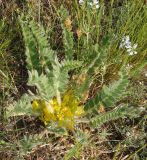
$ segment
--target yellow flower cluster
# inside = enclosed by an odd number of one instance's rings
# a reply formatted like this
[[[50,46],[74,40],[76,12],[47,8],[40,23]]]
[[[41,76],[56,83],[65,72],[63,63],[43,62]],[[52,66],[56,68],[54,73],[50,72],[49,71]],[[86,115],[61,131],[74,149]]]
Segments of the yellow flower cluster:
[[[73,94],[73,93],[71,90],[64,93],[62,101],[60,106],[58,103],[57,98],[54,98],[48,102],[47,102],[44,100],[34,100],[32,103],[32,108],[34,112],[38,112],[40,116],[39,117],[44,123],[46,125],[51,122],[57,122],[59,126],[65,127],[69,129],[73,129],[75,121],[75,118],[79,116],[84,113],[83,106],[79,106],[79,102],[78,101]]]

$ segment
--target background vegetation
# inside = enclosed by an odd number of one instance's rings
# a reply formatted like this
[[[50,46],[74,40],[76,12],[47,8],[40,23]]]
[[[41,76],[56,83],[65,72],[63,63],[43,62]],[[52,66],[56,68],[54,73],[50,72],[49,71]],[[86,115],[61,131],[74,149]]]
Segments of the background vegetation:
[[[142,0],[115,0],[109,1],[105,0],[97,1],[79,1],[75,0],[71,1],[25,0],[21,1],[17,0],[9,1],[1,0],[0,5],[0,107],[0,159],[10,159],[14,160],[21,159],[42,159],[46,160],[53,159],[109,159],[123,160],[130,159],[143,160],[147,158],[146,141],[146,79],[147,73],[146,68],[147,44],[146,40],[147,34],[147,10],[146,1]],[[57,108],[61,106],[63,112],[57,112],[63,120],[48,118],[44,118],[50,116],[43,109],[43,104],[51,100],[58,103]],[[33,111],[31,103],[33,100],[41,100],[39,112]],[[74,118],[79,107],[82,107],[81,116],[77,119]],[[56,106],[53,106],[54,111]],[[65,112],[65,107],[68,112]]]

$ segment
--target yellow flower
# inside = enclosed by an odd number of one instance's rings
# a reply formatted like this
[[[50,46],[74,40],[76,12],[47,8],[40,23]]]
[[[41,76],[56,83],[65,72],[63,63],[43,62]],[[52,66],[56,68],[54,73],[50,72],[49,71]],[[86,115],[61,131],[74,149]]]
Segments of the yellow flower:
[[[33,111],[35,111],[39,109],[40,109],[40,107],[38,101],[39,100],[34,100],[32,103],[32,107]]]
[[[48,102],[47,102],[44,100],[34,100],[32,104],[32,108],[34,112],[38,112],[39,110],[40,115],[39,117],[44,123],[46,125],[52,121],[57,122],[58,125],[66,128],[71,129],[74,127],[75,119],[78,115],[79,116],[84,113],[83,107],[81,106],[79,106],[79,102],[78,101],[74,95],[72,90],[69,90],[64,93],[62,100],[61,105],[58,104],[57,98],[54,98]]]
[[[77,109],[75,113],[76,116],[79,116],[84,113],[84,111],[82,107],[77,107]]]

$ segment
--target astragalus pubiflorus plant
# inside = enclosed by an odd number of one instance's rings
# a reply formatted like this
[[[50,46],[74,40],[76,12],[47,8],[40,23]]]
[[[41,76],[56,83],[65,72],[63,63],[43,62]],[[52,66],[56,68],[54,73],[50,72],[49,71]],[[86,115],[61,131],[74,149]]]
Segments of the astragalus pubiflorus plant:
[[[78,125],[82,123],[93,129],[97,128],[109,121],[118,119],[119,118],[125,118],[126,116],[133,117],[137,115],[136,110],[139,112],[136,108],[127,104],[122,99],[127,96],[126,89],[129,83],[129,73],[125,65],[125,63],[118,61],[120,57],[115,56],[116,59],[110,59],[111,55],[110,50],[112,50],[113,43],[116,43],[114,39],[115,35],[113,34],[106,35],[102,38],[98,37],[96,39],[92,39],[92,32],[87,23],[87,29],[84,21],[84,24],[85,34],[83,30],[78,30],[77,33],[78,42],[75,40],[72,29],[72,23],[71,18],[65,8],[61,7],[58,13],[62,30],[62,38],[64,47],[61,58],[57,50],[53,50],[49,42],[50,38],[47,34],[43,26],[35,22],[31,16],[25,15],[19,16],[19,22],[23,37],[25,46],[25,51],[28,76],[28,86],[35,86],[36,90],[34,93],[30,89],[28,93],[23,95],[20,100],[11,105],[8,109],[7,114],[8,117],[22,115],[34,116],[40,119],[46,127],[48,132],[66,134],[70,131],[77,131]],[[86,145],[85,141],[91,136],[85,138],[85,134],[82,132],[78,138],[77,142],[67,155],[67,159],[77,152],[82,145]],[[106,72],[111,71],[112,63],[118,70],[115,75],[112,73],[115,78],[111,80],[111,84],[105,83]],[[20,145],[23,151],[28,151],[27,146],[24,150],[24,144],[33,144],[29,149],[35,144],[33,137],[25,138],[21,141]],[[91,96],[92,87],[96,80],[97,76],[100,80],[100,89]],[[120,50],[124,50],[121,47],[125,46],[125,38],[122,39]],[[100,12],[103,12],[102,8],[100,8]],[[97,27],[95,31],[99,31]],[[98,22],[99,23],[96,27],[101,24]]]
[[[72,29],[72,24],[67,11],[62,7],[61,8],[59,13],[61,17],[61,24],[63,33],[64,55],[65,59],[60,61],[60,58],[56,52],[51,47],[48,43],[47,35],[43,27],[34,22],[29,16],[19,16],[19,22],[22,29],[26,50],[26,59],[29,78],[28,79],[28,85],[36,87],[36,95],[30,91],[19,100],[18,102],[11,106],[8,112],[8,116],[21,115],[25,114],[28,115],[35,115],[48,126],[59,127],[66,129],[72,130],[76,124],[76,120],[79,119],[78,121],[89,123],[91,127],[97,127],[103,124],[108,121],[129,115],[134,115],[131,113],[135,110],[130,106],[125,105],[127,104],[120,104],[116,108],[115,104],[124,96],[125,96],[124,92],[128,84],[128,77],[126,72],[123,68],[119,73],[118,80],[114,82],[108,86],[103,86],[100,92],[96,93],[95,97],[88,99],[88,95],[90,87],[93,82],[93,77],[96,70],[100,69],[105,67],[107,59],[107,51],[109,47],[109,39],[107,39],[103,45],[103,49],[100,48],[98,43],[92,45],[89,49],[91,51],[90,56],[87,61],[79,58],[80,59],[75,58],[76,56],[76,49],[73,47],[77,44],[74,41]],[[105,113],[99,114],[98,110],[102,107],[108,109],[112,108],[113,110]]]

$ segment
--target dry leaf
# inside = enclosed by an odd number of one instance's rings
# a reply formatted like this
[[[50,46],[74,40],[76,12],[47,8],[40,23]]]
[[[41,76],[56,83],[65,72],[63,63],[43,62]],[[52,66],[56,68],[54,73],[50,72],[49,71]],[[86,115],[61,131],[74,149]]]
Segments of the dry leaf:
[[[72,22],[69,17],[65,20],[64,24],[67,29],[71,30],[72,28],[72,24],[71,26]]]
[[[81,73],[83,74],[80,74],[77,80],[77,84],[82,84],[85,80],[87,75],[85,73]]]
[[[105,106],[104,108],[103,104],[100,104],[99,108],[98,109],[98,113],[102,113],[105,112]]]
[[[82,31],[79,29],[77,29],[76,33],[79,40],[82,34]]]

